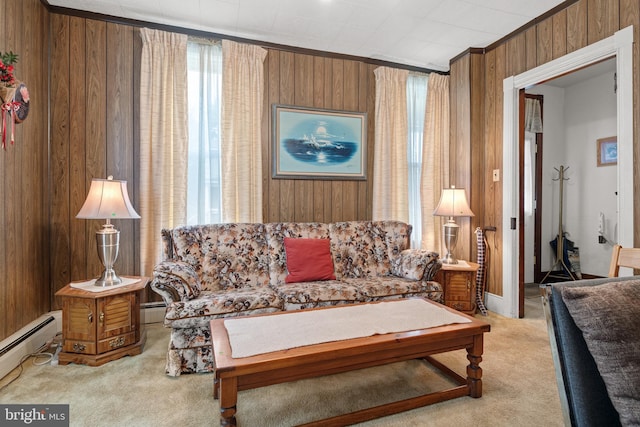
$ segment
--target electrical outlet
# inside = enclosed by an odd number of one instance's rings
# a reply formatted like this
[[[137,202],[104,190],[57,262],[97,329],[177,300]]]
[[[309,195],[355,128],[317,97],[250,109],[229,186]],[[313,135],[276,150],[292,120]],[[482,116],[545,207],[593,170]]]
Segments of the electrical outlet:
[[[493,176],[493,181],[496,182],[500,181],[500,173],[499,169],[494,169],[493,171],[492,178]]]

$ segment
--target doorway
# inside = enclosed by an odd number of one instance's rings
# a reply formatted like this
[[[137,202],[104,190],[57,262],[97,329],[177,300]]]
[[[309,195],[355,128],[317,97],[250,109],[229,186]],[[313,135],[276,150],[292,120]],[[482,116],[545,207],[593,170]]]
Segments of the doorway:
[[[617,241],[616,206],[616,165],[611,163],[601,167],[596,164],[597,139],[616,134],[615,59],[609,59],[558,78],[527,88],[523,95],[526,101],[524,131],[520,147],[520,182],[521,208],[520,247],[525,299],[530,298],[531,289],[543,283],[607,276],[612,245]],[[521,316],[528,317],[528,304],[520,308]],[[549,144],[548,152],[543,151],[545,139]],[[562,183],[558,180],[561,169],[564,176]],[[558,245],[558,236],[562,236],[562,245]],[[543,107],[548,104],[548,115]]]
[[[504,80],[503,151],[503,209],[502,213],[503,241],[503,253],[502,264],[504,285],[502,296],[487,294],[487,305],[489,309],[507,317],[519,317],[522,298],[523,278],[520,274],[520,257],[518,224],[522,223],[519,213],[520,205],[519,178],[519,95],[521,90],[612,57],[616,58],[617,90],[616,94],[618,159],[617,177],[618,183],[618,212],[617,216],[619,243],[624,246],[633,246],[634,229],[633,224],[633,180],[628,178],[633,176],[633,27],[627,27],[610,37],[516,76],[512,76]]]

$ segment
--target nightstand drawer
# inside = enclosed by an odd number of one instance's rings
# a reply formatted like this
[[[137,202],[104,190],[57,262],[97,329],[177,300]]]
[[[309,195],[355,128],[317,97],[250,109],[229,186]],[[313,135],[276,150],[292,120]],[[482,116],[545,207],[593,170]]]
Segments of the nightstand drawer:
[[[96,354],[96,343],[92,341],[88,341],[70,340],[64,339],[63,351],[71,353],[89,354],[94,355]]]
[[[446,305],[457,310],[462,311],[470,311],[474,309],[474,305],[467,301],[448,301],[447,300]]]
[[[132,344],[136,343],[136,335],[134,331],[130,333],[102,340],[98,342],[98,352],[102,353],[113,350]]]

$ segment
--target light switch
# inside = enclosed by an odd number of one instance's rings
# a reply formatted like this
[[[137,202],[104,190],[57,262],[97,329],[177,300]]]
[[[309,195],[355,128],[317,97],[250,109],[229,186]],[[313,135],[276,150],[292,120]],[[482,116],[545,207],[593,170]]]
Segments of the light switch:
[[[496,182],[500,181],[500,173],[499,169],[494,169],[493,172],[493,181]]]

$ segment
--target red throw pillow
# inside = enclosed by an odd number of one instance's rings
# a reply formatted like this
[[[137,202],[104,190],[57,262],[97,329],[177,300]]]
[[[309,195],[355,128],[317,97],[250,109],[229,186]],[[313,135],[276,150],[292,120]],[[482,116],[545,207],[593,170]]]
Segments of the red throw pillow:
[[[315,281],[324,280],[335,280],[334,268],[330,250],[330,239],[298,238],[289,238],[285,237],[284,242],[288,274],[285,279],[286,283]]]

